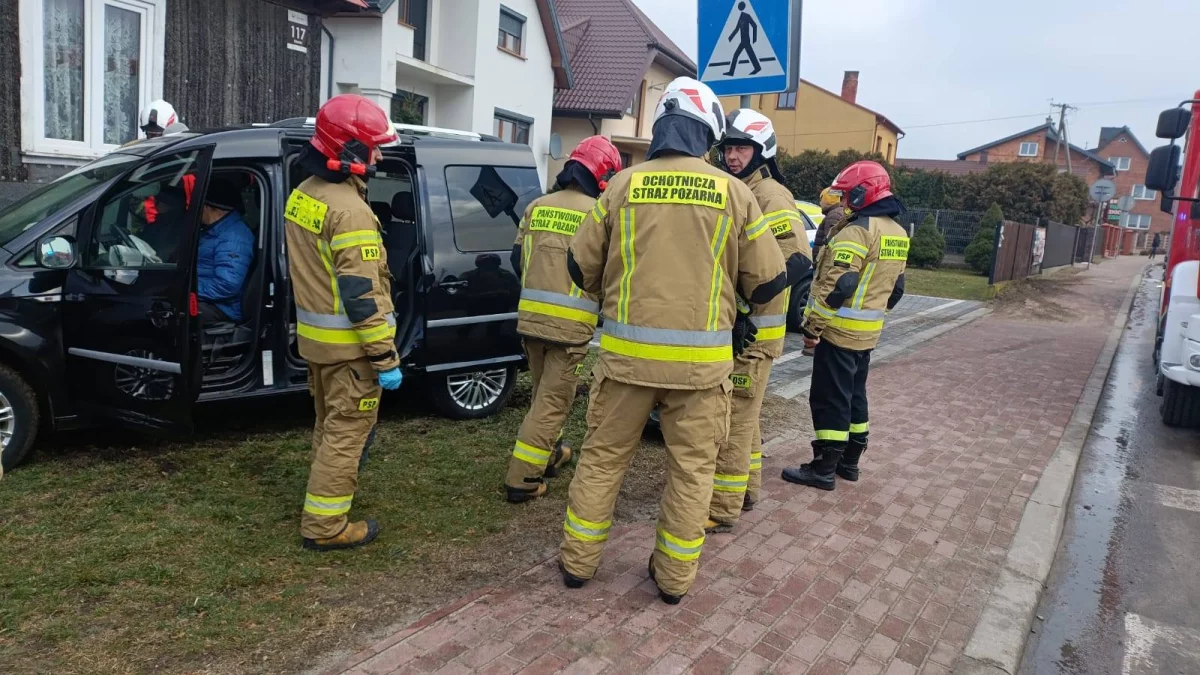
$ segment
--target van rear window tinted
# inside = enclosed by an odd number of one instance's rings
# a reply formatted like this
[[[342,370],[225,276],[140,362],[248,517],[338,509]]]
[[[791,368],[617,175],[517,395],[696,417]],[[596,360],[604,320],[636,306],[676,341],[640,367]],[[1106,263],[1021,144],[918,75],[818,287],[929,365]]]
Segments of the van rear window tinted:
[[[511,249],[516,236],[520,220],[528,204],[542,194],[538,173],[533,167],[449,166],[445,170],[456,248],[463,252],[502,251]]]

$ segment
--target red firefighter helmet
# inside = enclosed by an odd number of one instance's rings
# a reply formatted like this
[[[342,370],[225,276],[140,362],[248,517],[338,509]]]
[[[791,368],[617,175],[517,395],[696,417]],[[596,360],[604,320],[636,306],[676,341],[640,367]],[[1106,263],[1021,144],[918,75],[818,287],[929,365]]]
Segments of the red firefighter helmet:
[[[316,118],[316,131],[310,143],[328,159],[327,165],[330,170],[362,176],[368,174],[371,153],[377,146],[397,140],[397,134],[386,113],[376,104],[361,96],[350,94],[342,94],[329,99],[320,109]]]
[[[580,142],[570,155],[569,161],[576,161],[589,170],[596,179],[601,190],[606,189],[608,179],[623,168],[619,150],[604,136],[597,135],[586,138]]]
[[[852,164],[843,170],[836,178],[831,187],[842,192],[846,197],[846,204],[853,210],[860,210],[893,194],[890,189],[890,178],[883,166],[876,162],[863,160]]]

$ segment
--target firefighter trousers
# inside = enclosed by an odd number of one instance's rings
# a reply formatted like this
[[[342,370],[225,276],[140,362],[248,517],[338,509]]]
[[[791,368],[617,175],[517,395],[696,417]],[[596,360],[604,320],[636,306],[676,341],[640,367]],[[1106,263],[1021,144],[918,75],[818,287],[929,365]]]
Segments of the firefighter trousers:
[[[567,572],[585,580],[594,576],[612,524],[611,519],[622,480],[652,410],[659,404],[662,432],[667,448],[667,483],[660,505],[653,561],[658,587],[670,595],[684,595],[694,582],[704,538],[704,527],[708,514],[718,445],[723,442],[728,432],[731,384],[727,379],[718,386],[701,390],[662,389],[628,384],[608,379],[601,361],[589,393],[588,430],[570,488],[560,561]]]
[[[822,339],[815,350],[810,390],[810,409],[818,446],[843,449],[852,436],[865,441],[869,426],[866,384],[869,370],[871,350],[861,351],[846,350]]]
[[[587,345],[569,346],[525,337],[524,344],[532,381],[532,404],[520,427],[509,464],[505,484],[510,487],[523,490],[536,488],[542,479],[556,444],[561,437],[563,426],[572,408],[584,360],[587,354]]]
[[[749,488],[752,501],[757,499],[758,488],[761,484],[761,438],[759,418],[773,362],[772,358],[750,351],[735,357],[731,382],[733,386],[730,422],[728,438],[720,445],[716,461],[712,496],[709,515],[712,520],[724,524],[733,525],[738,519]]]
[[[381,391],[376,371],[366,358],[335,364],[309,364],[309,387],[314,399],[316,418],[312,442],[313,456],[301,520],[301,535],[310,539],[325,539],[337,536],[346,527],[358,480],[359,462],[367,447],[377,420]]]

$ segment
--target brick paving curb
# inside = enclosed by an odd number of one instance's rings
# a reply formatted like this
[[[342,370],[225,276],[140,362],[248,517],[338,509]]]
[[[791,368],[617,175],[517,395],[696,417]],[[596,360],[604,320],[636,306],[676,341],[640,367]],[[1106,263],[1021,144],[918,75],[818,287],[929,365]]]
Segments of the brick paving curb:
[[[954,669],[954,675],[1013,675],[1017,672],[1043,590],[1055,559],[1080,456],[1121,338],[1127,324],[1136,292],[1145,278],[1147,267],[1143,268],[1133,279],[1087,382],[1060,441],[1027,503],[1003,567],[968,643]]]

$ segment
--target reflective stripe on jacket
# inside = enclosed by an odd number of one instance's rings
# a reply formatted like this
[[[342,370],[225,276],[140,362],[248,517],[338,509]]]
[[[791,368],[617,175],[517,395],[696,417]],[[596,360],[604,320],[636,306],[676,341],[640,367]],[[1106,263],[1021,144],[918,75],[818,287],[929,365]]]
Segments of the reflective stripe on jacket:
[[[771,177],[768,169],[764,167],[743,180],[751,189],[786,263],[794,255],[800,255],[806,258],[811,266],[812,254],[805,232],[805,221],[798,211],[792,194],[786,187]],[[751,306],[751,320],[757,328],[756,341],[746,348],[750,351],[760,353],[767,357],[776,358],[782,355],[786,330],[786,317],[790,301],[790,288],[766,304]]]
[[[395,346],[396,326],[386,251],[383,245],[378,221],[365,200],[366,185],[355,176],[342,183],[330,183],[317,177],[310,177],[291,193],[285,211],[286,233],[289,269],[296,305],[297,330],[300,355],[311,362],[326,364],[350,361],[366,356],[380,372],[400,365]]]
[[[903,227],[888,217],[852,217],[830,240],[820,254],[803,325],[804,332],[845,349],[860,351],[875,348],[882,330],[889,300],[895,288],[897,280],[904,272],[909,246],[909,237]]]
[[[521,221],[516,243],[520,247],[522,291],[519,306],[517,331],[523,335],[561,344],[577,345],[589,342],[593,337],[598,322],[599,304],[595,296],[583,292],[571,281],[567,268],[567,253],[571,241],[587,213],[594,208],[596,200],[573,188],[567,188],[534,200],[527,208]]]
[[[735,316],[735,292],[765,302],[783,289],[784,267],[782,255],[750,190],[743,183],[697,158],[673,156],[651,160],[615,175],[571,242],[571,254],[582,290],[602,295],[603,333],[601,339],[601,359],[608,377],[630,384],[679,389],[704,389],[720,385],[732,371],[732,328]]]

